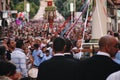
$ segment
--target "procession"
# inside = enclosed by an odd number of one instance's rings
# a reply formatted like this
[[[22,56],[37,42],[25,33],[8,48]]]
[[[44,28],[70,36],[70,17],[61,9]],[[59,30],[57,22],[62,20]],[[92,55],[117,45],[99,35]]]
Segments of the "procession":
[[[33,0],[35,1],[29,0],[0,0],[0,80],[120,80],[120,22],[120,0]]]

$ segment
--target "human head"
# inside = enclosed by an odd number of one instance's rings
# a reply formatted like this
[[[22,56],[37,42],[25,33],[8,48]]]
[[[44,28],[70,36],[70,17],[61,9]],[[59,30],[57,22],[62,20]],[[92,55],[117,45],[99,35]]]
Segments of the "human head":
[[[24,45],[23,41],[24,40],[20,39],[16,41],[16,48],[21,48],[22,49]]]
[[[46,56],[49,56],[50,55],[49,48],[47,48],[47,50],[45,52]]]
[[[7,61],[0,61],[0,76],[6,76],[12,79],[13,80],[18,80],[19,76],[16,75],[16,66],[13,64]]]
[[[26,55],[28,54],[29,50],[29,48],[25,47],[24,52]]]
[[[107,34],[113,36],[114,35],[113,31],[109,30],[108,29]]]
[[[64,52],[71,52],[71,50],[73,46],[72,42],[68,39],[65,39],[66,47]]]
[[[81,39],[76,42],[76,46],[77,48],[81,48],[82,44],[81,46],[82,42],[82,39]]]
[[[111,57],[114,57],[118,50],[117,45],[118,45],[118,41],[115,39],[116,38],[110,35],[106,35],[106,36],[101,37],[99,41],[99,47],[100,51],[106,52],[106,53],[110,54]]]
[[[59,37],[55,38],[55,40],[53,42],[53,49],[55,52],[55,53],[59,52],[63,53],[64,51],[65,46],[65,42],[63,38]]]
[[[7,42],[7,46],[12,49],[15,49],[16,45],[16,43],[14,39],[13,38],[9,38]]]
[[[39,44],[34,44],[34,49],[38,49],[39,48]]]

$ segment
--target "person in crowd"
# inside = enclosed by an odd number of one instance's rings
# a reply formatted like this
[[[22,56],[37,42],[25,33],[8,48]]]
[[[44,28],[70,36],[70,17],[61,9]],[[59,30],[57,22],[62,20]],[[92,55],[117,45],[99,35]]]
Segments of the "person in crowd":
[[[108,30],[107,33],[109,35],[114,36],[114,32],[110,30]]]
[[[73,48],[73,56],[75,59],[79,59],[80,60],[82,58],[83,54],[82,49],[81,51],[82,47],[82,39],[78,40],[76,43],[76,47]]]
[[[118,51],[115,56],[116,57],[112,59],[117,63],[120,64],[120,41],[118,44]]]
[[[5,47],[7,51],[8,48],[7,43],[8,37],[4,37],[2,41],[2,43]]]
[[[106,80],[120,80],[120,70],[115,72],[114,72],[109,75]]]
[[[89,43],[91,39],[91,34],[90,36],[89,32],[85,31],[85,33],[84,37],[85,43]]]
[[[53,52],[52,45],[53,47],[53,42],[49,42],[47,46],[49,48],[49,52],[51,56],[53,56]]]
[[[113,36],[109,35],[104,35],[106,36],[102,36],[99,40],[99,50],[96,55],[95,55],[88,59],[81,61],[80,60],[79,67],[79,71],[78,69],[79,73],[78,71],[79,77],[78,75],[79,79],[80,80],[106,80],[107,76],[108,76],[112,73],[118,70],[120,70],[120,65],[114,62],[111,57],[114,57],[117,51],[118,51],[118,46],[117,48],[118,43],[117,41]]]
[[[24,50],[24,52],[26,56],[26,62],[27,68],[27,72],[28,72],[30,68],[31,70],[33,63],[33,58],[31,54],[29,49],[28,48],[27,46]]]
[[[34,44],[34,50],[32,54],[34,60],[33,63],[34,66],[37,67],[44,61],[43,59],[44,55],[42,51],[42,50],[39,49],[39,44]]]
[[[9,38],[7,42],[8,49],[7,52],[7,59],[10,60],[11,60],[11,56],[12,50],[13,52],[16,46],[16,43],[14,39],[13,38]]]
[[[69,39],[65,39],[66,47],[64,52],[64,56],[67,58],[73,59],[73,55],[72,51],[71,51],[73,47],[72,43]]]
[[[6,49],[4,45],[0,45],[0,61],[6,61],[7,59],[6,58],[6,54],[5,53]]]
[[[47,48],[45,52],[44,59],[44,60],[48,60],[52,58],[52,54],[51,56],[49,50],[51,48]]]
[[[0,61],[0,80],[19,80],[21,78],[21,74],[16,72],[16,66],[13,64],[7,61]]]
[[[22,39],[18,39],[16,42],[16,46],[15,50],[11,53],[11,62],[15,64],[17,68],[17,72],[20,72],[22,75],[22,77],[27,77],[27,73],[26,60],[26,56],[24,52],[24,48],[25,50],[24,46],[25,47]]]
[[[65,58],[64,54],[65,46],[65,40],[63,38],[57,37],[53,42],[53,48],[54,54],[52,58],[48,60],[47,60],[42,63],[41,64],[38,68],[38,73],[37,80],[76,80],[77,78],[77,70],[78,66],[75,61]]]
[[[114,34],[114,36],[118,41],[119,39],[119,35],[116,31]]]

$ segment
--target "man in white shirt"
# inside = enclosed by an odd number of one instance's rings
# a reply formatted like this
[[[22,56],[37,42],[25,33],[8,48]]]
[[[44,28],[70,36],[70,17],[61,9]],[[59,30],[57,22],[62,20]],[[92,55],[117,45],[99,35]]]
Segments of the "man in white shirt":
[[[16,44],[16,48],[15,49],[11,54],[11,62],[16,65],[17,71],[18,73],[19,71],[22,75],[22,77],[27,77],[27,73],[26,62],[26,58],[25,54],[23,50],[24,46],[23,40],[17,40]]]

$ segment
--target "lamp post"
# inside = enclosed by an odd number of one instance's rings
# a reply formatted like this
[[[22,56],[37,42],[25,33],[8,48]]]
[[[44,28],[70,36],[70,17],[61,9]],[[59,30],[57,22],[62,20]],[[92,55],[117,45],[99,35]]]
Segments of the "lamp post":
[[[71,17],[71,23],[73,23],[74,19],[73,21],[73,16],[74,8],[74,4],[72,3],[70,3],[70,7]]]
[[[27,3],[26,6],[27,17],[28,23],[29,21],[29,17],[30,7],[30,3]]]

